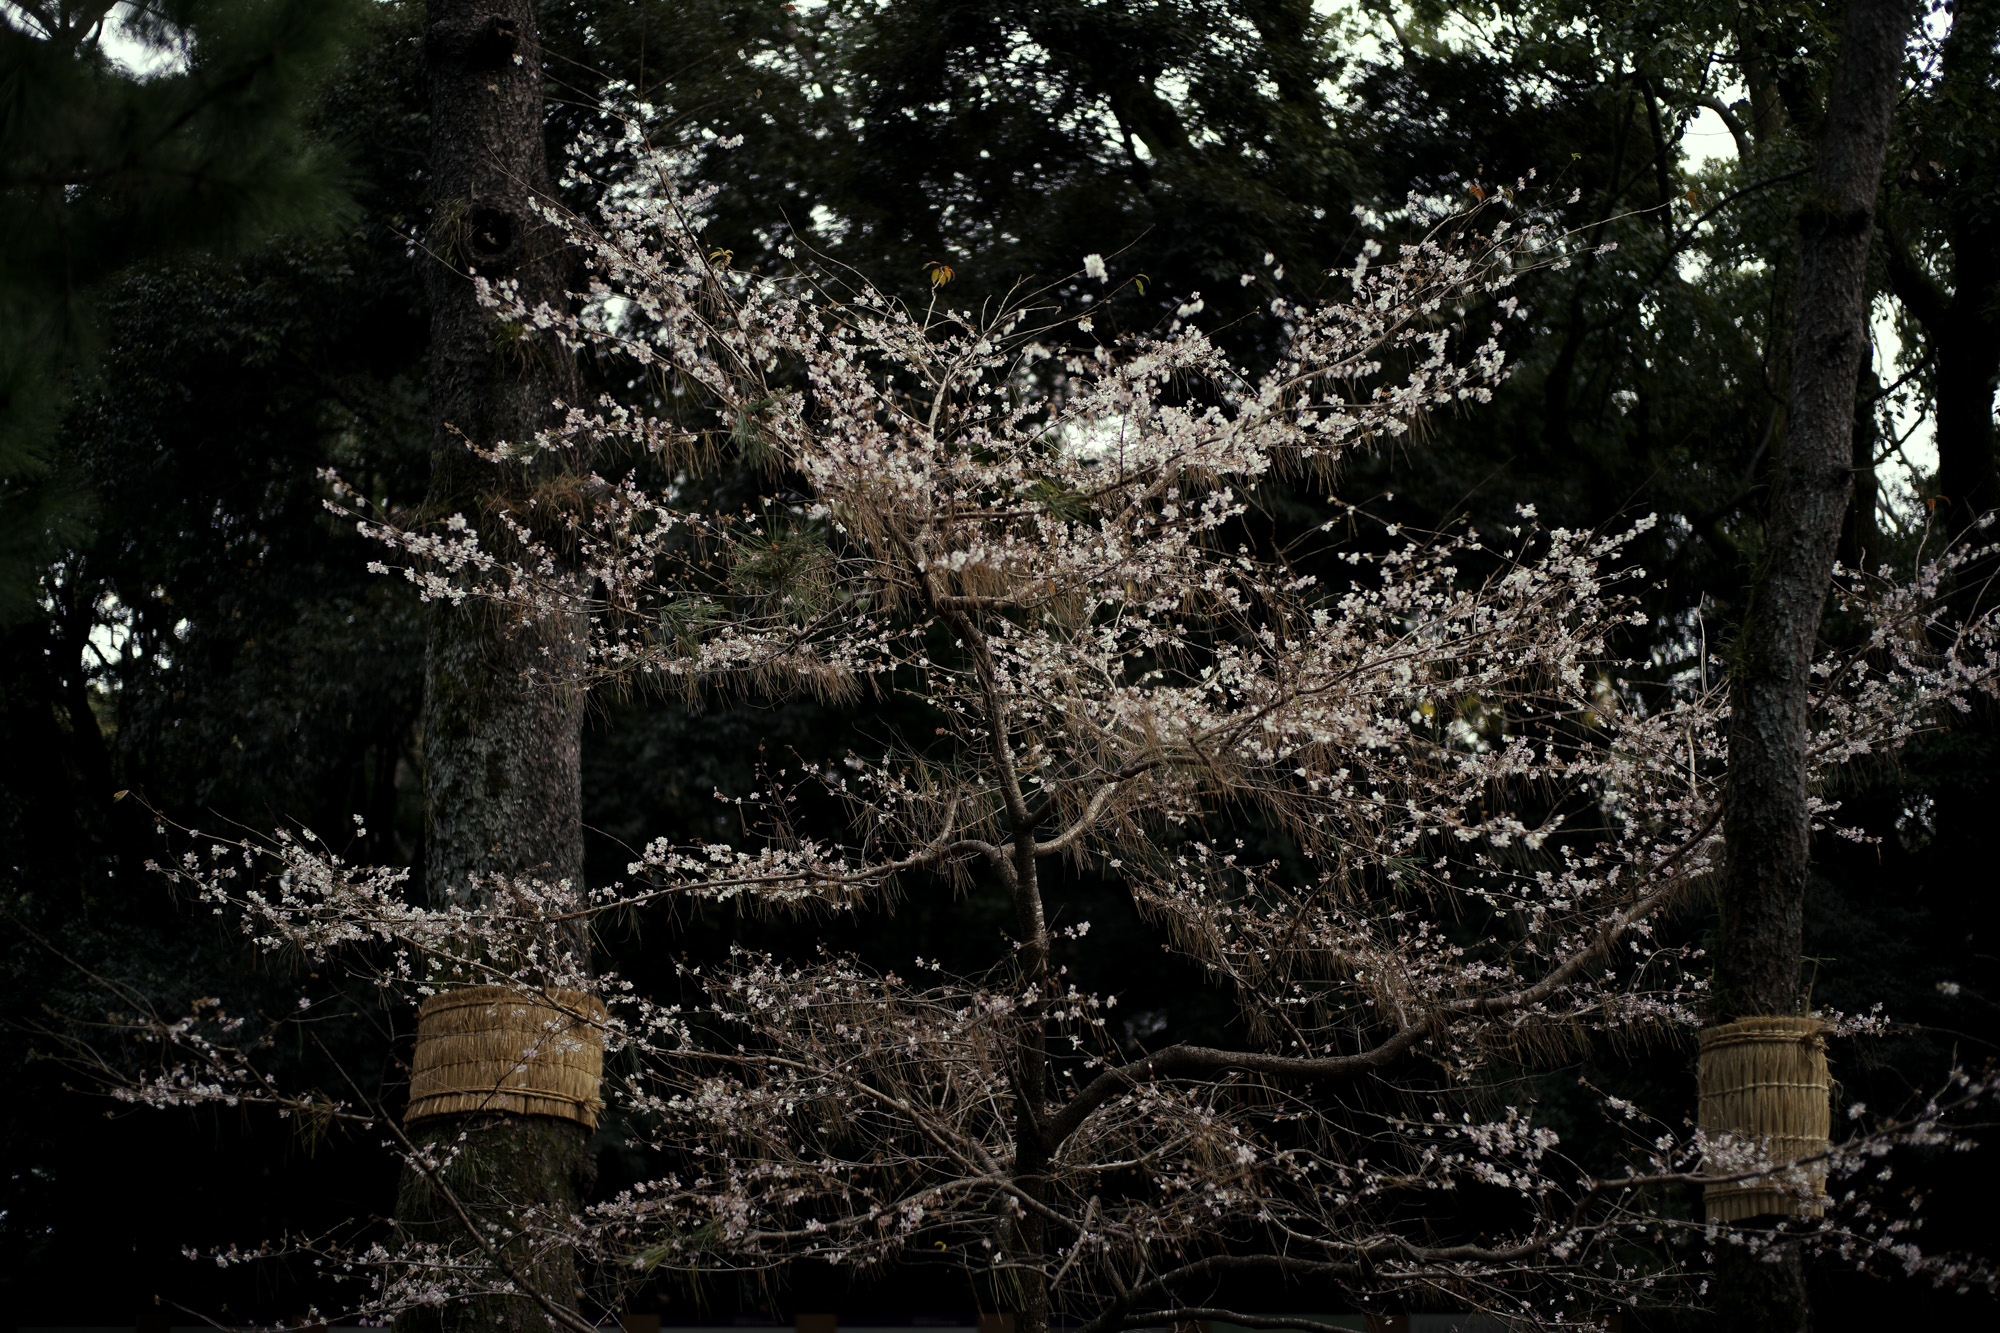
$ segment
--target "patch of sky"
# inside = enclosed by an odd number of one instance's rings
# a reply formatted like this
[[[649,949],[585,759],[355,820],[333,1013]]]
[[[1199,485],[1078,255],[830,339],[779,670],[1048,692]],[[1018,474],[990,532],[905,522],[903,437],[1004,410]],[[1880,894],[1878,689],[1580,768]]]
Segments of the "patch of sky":
[[[191,42],[168,31],[151,37],[143,35],[136,22],[142,12],[141,7],[130,3],[119,3],[105,15],[97,39],[98,47],[114,66],[141,80],[168,76],[186,72],[192,58]]]

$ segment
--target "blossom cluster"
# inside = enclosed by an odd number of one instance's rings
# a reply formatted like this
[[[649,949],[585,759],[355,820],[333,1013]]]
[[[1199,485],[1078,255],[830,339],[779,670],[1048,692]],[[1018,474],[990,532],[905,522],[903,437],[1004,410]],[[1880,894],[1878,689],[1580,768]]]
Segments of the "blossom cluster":
[[[1341,300],[1272,307],[1286,351],[1261,372],[1235,366],[1201,327],[1196,299],[1154,331],[1115,337],[1112,264],[1089,255],[1076,279],[1107,290],[1079,316],[1039,290],[979,314],[909,304],[801,259],[783,274],[742,273],[702,240],[703,193],[645,158],[592,220],[561,217],[590,274],[572,314],[484,285],[495,318],[631,372],[639,399],[565,405],[560,426],[490,453],[543,479],[487,529],[461,515],[411,527],[333,481],[337,500],[427,598],[488,603],[543,641],[549,689],[638,682],[684,691],[805,691],[848,702],[895,690],[921,703],[931,734],[792,775],[842,803],[849,827],[800,829],[777,781],[748,796],[740,843],[648,845],[620,883],[589,887],[504,876],[440,905],[410,903],[398,872],[346,865],[309,837],[217,844],[170,869],[262,948],[339,959],[405,995],[468,981],[601,994],[615,1114],[672,1168],[572,1217],[522,1216],[516,1226],[621,1274],[826,1262],[962,1264],[1038,1323],[1068,1309],[1094,1333],[1211,1317],[1198,1297],[1227,1273],[1309,1276],[1343,1285],[1360,1301],[1430,1290],[1513,1314],[1585,1318],[1673,1279],[1637,1242],[1721,1236],[1662,1203],[1671,1189],[1707,1181],[1861,1179],[1892,1145],[1941,1137],[1947,1113],[1994,1090],[1963,1076],[1923,1112],[1865,1127],[1809,1169],[1658,1121],[1606,1093],[1604,1115],[1636,1130],[1623,1174],[1583,1166],[1521,1108],[1474,1112],[1486,1079],[1608,1033],[1687,1030],[1704,996],[1698,954],[1664,923],[1718,865],[1727,699],[1704,683],[1648,683],[1630,657],[1645,628],[1625,550],[1650,518],[1610,533],[1545,528],[1528,509],[1505,531],[1406,532],[1340,496],[1341,464],[1359,452],[1410,439],[1428,414],[1475,409],[1505,376],[1509,289],[1537,266],[1566,262],[1574,241],[1492,205],[1343,271]],[[795,911],[886,911],[896,893],[993,892],[1010,906],[1011,938],[979,976],[884,971],[832,952],[801,961],[741,948],[655,997],[592,965],[572,925],[608,915],[720,902]],[[1816,671],[1815,772],[1897,747],[2000,680],[1992,618],[1954,624],[1941,607],[1963,553],[1946,554],[1906,581],[1849,579],[1842,591],[1866,638]],[[1052,957],[1062,863],[1121,886],[1165,947],[1195,961],[1239,1012],[1240,1049],[1119,1035],[1113,995],[1081,991]],[[472,1256],[416,1246],[344,1252],[378,1313],[521,1281]],[[152,1033],[176,1057],[125,1095],[164,1105],[217,1097],[282,1100],[201,1021]],[[1910,1250],[1905,1226],[1851,1204],[1785,1232],[1867,1264],[1889,1259],[1954,1281],[1972,1271]],[[1324,493],[1326,521],[1282,543],[1260,537],[1259,503],[1278,485]],[[768,480],[753,507],[700,484],[704,466],[733,457]],[[1449,1234],[1454,1192],[1490,1193],[1479,1241]]]

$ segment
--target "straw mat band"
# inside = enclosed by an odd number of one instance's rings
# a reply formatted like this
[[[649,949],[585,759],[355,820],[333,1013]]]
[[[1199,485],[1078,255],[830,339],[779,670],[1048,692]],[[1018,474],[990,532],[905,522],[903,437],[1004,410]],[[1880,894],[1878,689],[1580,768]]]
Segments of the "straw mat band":
[[[488,1112],[566,1117],[594,1129],[604,1104],[600,1096],[605,1008],[595,996],[568,990],[536,995],[501,986],[474,986],[434,995],[421,1004],[406,1125],[443,1116]]]

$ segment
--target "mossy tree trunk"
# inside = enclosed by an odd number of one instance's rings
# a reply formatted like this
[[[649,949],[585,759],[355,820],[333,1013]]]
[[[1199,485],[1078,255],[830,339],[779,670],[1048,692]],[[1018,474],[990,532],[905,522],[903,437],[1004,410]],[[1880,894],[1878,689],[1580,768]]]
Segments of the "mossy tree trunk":
[[[1718,1023],[1753,1015],[1793,1015],[1800,1009],[1802,911],[1810,859],[1810,822],[1805,760],[1810,721],[1808,678],[1852,486],[1852,440],[1857,379],[1867,351],[1868,267],[1885,148],[1914,10],[1911,0],[1852,0],[1820,134],[1813,187],[1802,214],[1786,438],[1774,488],[1773,509],[1732,678],[1721,929],[1711,1020]],[[1801,1263],[1795,1250],[1770,1263],[1726,1249],[1719,1265],[1718,1313],[1732,1333],[1805,1330],[1812,1322]]]
[[[542,69],[533,8],[524,0],[428,0],[424,55],[431,124],[427,290],[431,311],[429,386],[434,451],[428,516],[435,522],[460,513],[492,544],[505,544],[493,516],[525,500],[537,477],[485,464],[472,447],[528,438],[553,420],[552,403],[576,398],[575,362],[554,341],[524,342],[475,301],[472,277],[515,280],[529,303],[564,301],[562,238],[528,207],[550,191],[544,158]],[[434,605],[429,627],[423,725],[426,813],[426,884],[433,901],[475,899],[500,875],[580,884],[582,864],[579,757],[582,696],[560,684],[545,651],[568,649],[486,607]],[[551,1328],[577,1307],[577,1274],[568,1251],[522,1237],[534,1217],[573,1214],[591,1171],[582,1125],[557,1118],[492,1114],[427,1121],[410,1129],[415,1142],[458,1154],[438,1179],[407,1171],[397,1199],[397,1220],[406,1240],[446,1244],[470,1265],[510,1270],[515,1283],[539,1293],[457,1301],[398,1319],[402,1333],[484,1333]],[[494,1239],[477,1243],[463,1225],[468,1216]]]

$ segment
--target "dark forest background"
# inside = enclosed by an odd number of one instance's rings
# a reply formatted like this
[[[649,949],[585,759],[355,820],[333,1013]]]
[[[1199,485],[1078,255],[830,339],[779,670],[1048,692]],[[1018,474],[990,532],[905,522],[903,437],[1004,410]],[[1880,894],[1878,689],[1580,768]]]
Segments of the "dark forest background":
[[[367,1221],[392,1205],[395,1164],[373,1141],[249,1115],[137,1113],[89,1093],[37,1030],[145,995],[167,1010],[216,994],[238,1009],[283,1008],[326,979],[258,959],[144,868],[173,849],[154,812],[187,829],[310,827],[355,859],[422,866],[422,610],[406,583],[366,572],[373,550],[322,508],[324,466],[390,505],[421,500],[431,451],[424,402],[422,6],[403,1],[181,0],[150,12],[184,56],[145,79],[120,69],[72,9],[10,3],[0,42],[0,1050],[0,1317],[26,1323],[193,1322],[154,1297],[227,1319],[285,1319],[311,1300],[310,1275],[278,1265],[222,1272],[182,1250]],[[1641,550],[1651,627],[1631,647],[1653,678],[1727,670],[1732,627],[1756,561],[1783,404],[1795,217],[1841,6],[1808,0],[1362,5],[1327,16],[1301,0],[845,0],[798,6],[750,0],[543,3],[551,158],[602,126],[605,97],[642,105],[656,139],[687,143],[720,193],[708,235],[748,268],[793,236],[911,296],[937,261],[956,270],[944,299],[966,308],[1104,253],[1149,279],[1104,321],[1142,326],[1199,291],[1222,338],[1250,365],[1269,353],[1268,300],[1338,294],[1364,208],[1395,229],[1405,197],[1477,199],[1535,172],[1534,201],[1617,248],[1527,283],[1511,349],[1519,370],[1492,405],[1430,420],[1420,441],[1350,465],[1339,492],[1410,525],[1502,522],[1522,501],[1573,528],[1662,514]],[[1932,13],[1898,113],[1878,251],[1879,312],[1901,346],[1865,376],[1846,559],[1905,568],[1994,503],[1993,407],[2000,339],[2000,0],[1965,0]],[[1890,1108],[1995,1049],[2000,903],[1993,839],[2000,719],[1976,713],[1889,763],[1856,765],[1833,794],[1874,842],[1822,839],[1806,929],[1816,1004],[1891,1015],[1892,1035],[1835,1049],[1842,1097]],[[611,880],[645,839],[725,837],[759,763],[837,755],[896,725],[892,713],[770,700],[723,707],[628,696],[597,701],[585,741],[592,877]],[[1099,927],[1077,975],[1121,994],[1136,1037],[1197,1035],[1226,1020],[1200,979],[1151,963],[1114,885],[1074,882],[1070,899]],[[642,1293],[670,1314],[959,1313],[960,1287],[798,1272],[772,1285]],[[1537,1094],[1568,1142],[1589,1147],[1591,1125],[1564,1123],[1563,1090],[1584,1075],[1692,1115],[1693,1043],[1594,1054],[1543,1076]],[[1819,1272],[1822,1327],[1993,1321],[1992,1301]],[[606,954],[639,981],[745,933],[801,950],[821,935],[718,915],[608,929]],[[1926,1246],[1994,1249],[1995,1150],[1913,1167],[1932,1199]],[[340,1067],[391,1086],[410,1018],[355,994],[351,1021],[285,1058],[322,1083]],[[949,960],[985,907],[917,904],[837,944],[897,965],[917,954]],[[635,1172],[614,1118],[598,1132],[599,1190],[614,1190]],[[1261,496],[1271,541],[1316,517],[1308,495]],[[1730,129],[1729,151],[1704,159],[1687,136],[1704,107]],[[1906,436],[1922,420],[1937,461],[1911,463]],[[1316,1309],[1311,1292],[1269,1292],[1270,1309]],[[1713,927],[1699,903],[1675,927],[1699,938]]]

